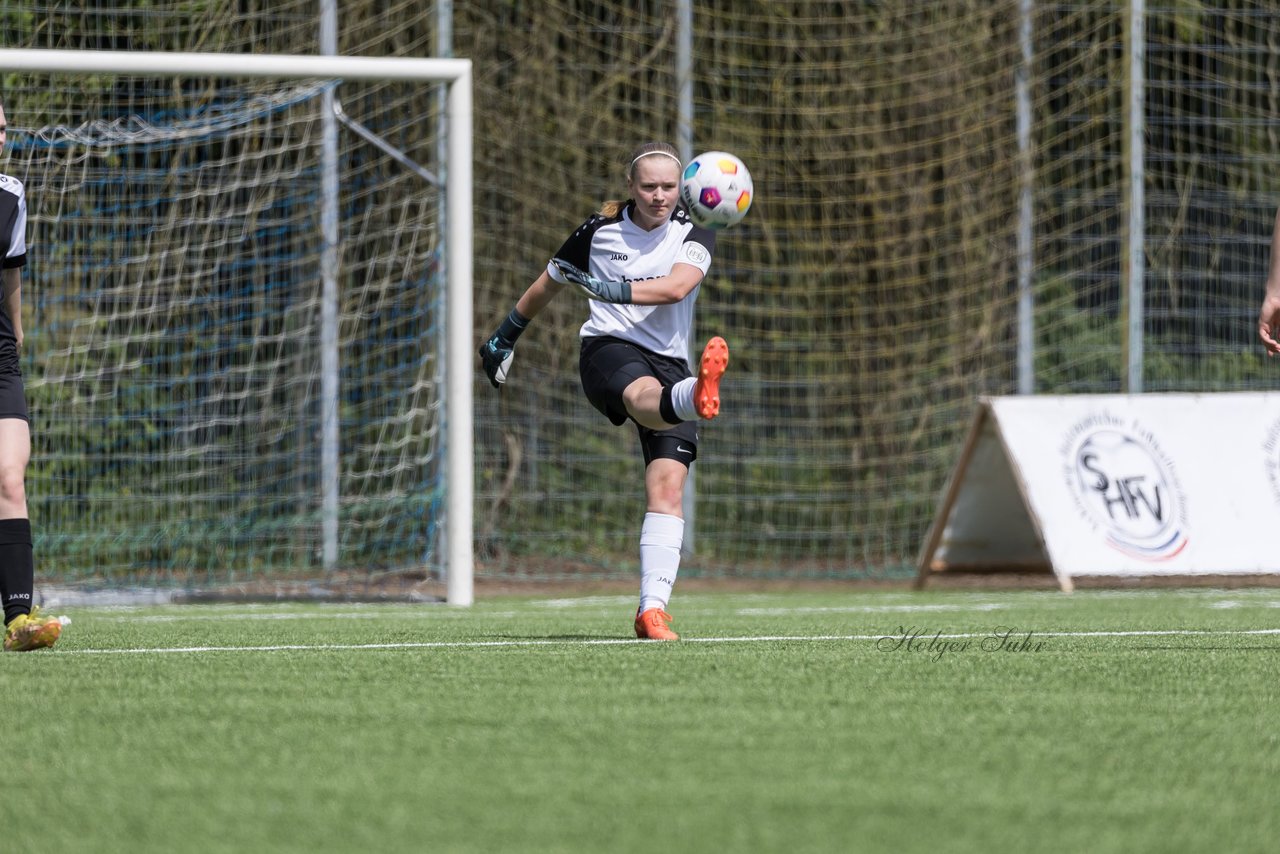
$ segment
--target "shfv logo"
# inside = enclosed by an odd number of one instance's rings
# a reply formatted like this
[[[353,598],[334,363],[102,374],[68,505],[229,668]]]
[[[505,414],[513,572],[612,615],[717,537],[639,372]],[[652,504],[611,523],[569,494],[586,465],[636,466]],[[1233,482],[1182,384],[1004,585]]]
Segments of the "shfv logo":
[[[1276,503],[1280,506],[1280,419],[1276,419],[1268,429],[1263,447],[1263,467]]]
[[[1185,503],[1172,461],[1161,450],[1153,435],[1135,425],[1112,425],[1081,433],[1067,462],[1070,481],[1078,507],[1113,548],[1142,560],[1163,561],[1173,557],[1186,547]]]

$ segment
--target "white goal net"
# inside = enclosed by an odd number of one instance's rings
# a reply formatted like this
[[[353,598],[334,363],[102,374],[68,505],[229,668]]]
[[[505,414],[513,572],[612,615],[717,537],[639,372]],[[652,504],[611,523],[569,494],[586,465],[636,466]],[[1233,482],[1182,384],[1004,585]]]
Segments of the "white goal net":
[[[123,73],[103,57],[84,56],[85,71],[31,70],[6,92],[10,150],[1,170],[25,182],[29,208],[29,261],[22,290],[28,327],[24,358],[34,446],[29,500],[42,534],[40,561],[61,583],[226,588],[269,594],[285,583],[398,575],[445,580],[452,546],[470,547],[469,513],[450,516],[449,417],[470,423],[469,396],[448,395],[449,275],[469,276],[470,263],[451,263],[446,231],[448,178],[469,183],[469,150],[455,162],[443,132],[448,103],[419,66],[416,80],[361,79],[348,59],[309,78],[284,66],[267,76],[182,71],[193,57],[152,55],[159,71]],[[469,600],[469,561],[461,548],[455,588],[450,593]],[[447,528],[456,522],[468,529],[451,544]],[[470,463],[453,473],[470,482]],[[455,223],[469,230],[469,211]]]

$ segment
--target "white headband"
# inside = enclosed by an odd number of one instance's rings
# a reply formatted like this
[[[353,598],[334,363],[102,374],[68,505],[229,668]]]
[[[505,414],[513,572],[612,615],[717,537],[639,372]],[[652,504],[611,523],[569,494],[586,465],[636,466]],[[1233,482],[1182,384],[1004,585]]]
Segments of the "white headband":
[[[641,154],[634,159],[631,163],[628,172],[629,175],[633,173],[635,164],[642,158],[653,155],[661,155],[669,157],[676,161],[677,165],[681,167],[682,163],[678,157],[668,152],[661,150],[656,150]]]

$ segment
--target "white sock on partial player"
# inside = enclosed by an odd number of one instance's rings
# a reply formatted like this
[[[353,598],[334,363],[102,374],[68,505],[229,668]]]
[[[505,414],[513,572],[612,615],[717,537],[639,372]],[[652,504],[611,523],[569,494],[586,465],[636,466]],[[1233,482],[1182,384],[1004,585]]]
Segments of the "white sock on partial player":
[[[641,585],[640,596],[640,612],[655,608],[666,609],[679,567],[684,529],[684,519],[671,515],[649,512],[644,517],[640,540]]]
[[[696,377],[690,377],[680,381],[671,387],[671,400],[674,411],[683,421],[696,421],[699,417],[694,402],[694,392],[697,381]]]

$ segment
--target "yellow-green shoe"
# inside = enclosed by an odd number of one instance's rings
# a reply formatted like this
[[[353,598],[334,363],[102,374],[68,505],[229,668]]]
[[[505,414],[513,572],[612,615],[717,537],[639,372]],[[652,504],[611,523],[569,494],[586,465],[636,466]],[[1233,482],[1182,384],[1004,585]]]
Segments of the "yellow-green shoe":
[[[63,623],[59,617],[45,617],[39,614],[39,607],[35,606],[29,614],[19,615],[6,628],[3,644],[4,650],[13,652],[28,651],[52,646],[60,636]]]

